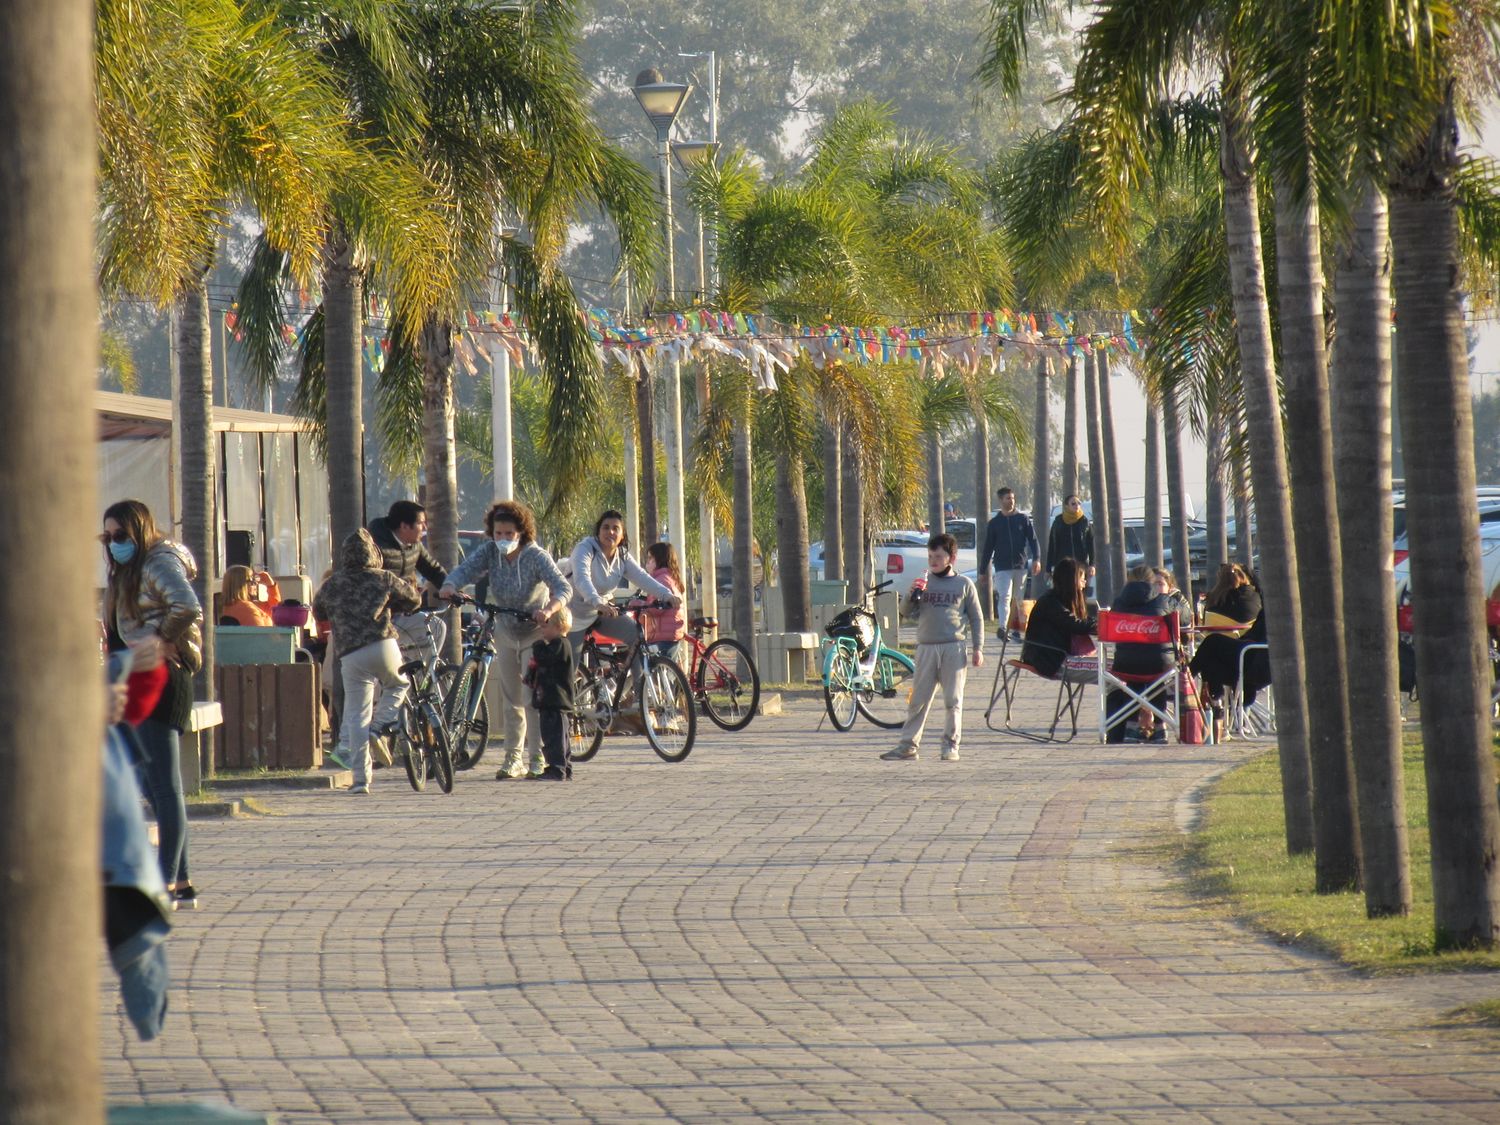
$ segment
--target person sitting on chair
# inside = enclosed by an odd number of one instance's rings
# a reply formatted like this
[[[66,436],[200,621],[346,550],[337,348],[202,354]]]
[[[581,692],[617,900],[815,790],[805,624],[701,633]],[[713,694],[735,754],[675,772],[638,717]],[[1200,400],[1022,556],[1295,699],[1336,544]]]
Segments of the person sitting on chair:
[[[1127,581],[1116,596],[1111,608],[1116,612],[1149,617],[1162,617],[1174,612],[1175,607],[1168,594],[1165,581],[1150,566],[1136,566],[1127,571]],[[1113,667],[1114,672],[1135,675],[1159,676],[1176,666],[1176,650],[1171,644],[1119,643],[1115,648]],[[1146,707],[1137,710],[1141,740],[1164,739],[1165,731],[1155,731],[1155,715]],[[1127,704],[1126,692],[1115,690],[1108,693],[1105,712],[1112,716]],[[1123,742],[1125,737],[1125,715],[1109,728],[1107,742]],[[1150,695],[1150,702],[1160,708],[1167,694],[1164,687]]]
[[[1223,711],[1222,696],[1224,688],[1237,683],[1239,672],[1239,656],[1246,641],[1243,636],[1261,614],[1261,598],[1243,568],[1235,564],[1225,564],[1220,567],[1215,585],[1208,594],[1205,603],[1205,625],[1224,630],[1207,635],[1198,646],[1190,665],[1192,671],[1203,679],[1208,697],[1212,704],[1216,733],[1222,726]]]
[[[1088,637],[1097,627],[1097,618],[1089,613],[1084,595],[1088,577],[1086,568],[1073,559],[1065,558],[1056,562],[1051,575],[1052,588],[1033,606],[1028,622],[1021,660],[1047,678],[1055,678],[1074,649],[1074,637]],[[1087,678],[1095,678],[1091,671]]]
[[[273,621],[260,603],[255,572],[249,566],[235,565],[227,568],[222,582],[220,616],[218,624],[253,627],[270,627]]]

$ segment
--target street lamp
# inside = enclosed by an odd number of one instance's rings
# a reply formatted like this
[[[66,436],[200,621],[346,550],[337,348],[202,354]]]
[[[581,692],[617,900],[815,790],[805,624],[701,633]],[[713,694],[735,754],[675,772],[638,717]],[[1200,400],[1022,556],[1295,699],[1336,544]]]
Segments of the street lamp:
[[[513,449],[511,407],[511,359],[509,350],[497,333],[491,348],[492,410],[491,424],[494,500],[514,500]],[[519,228],[502,223],[496,229],[500,243],[497,303],[502,324],[509,310],[509,285],[504,253],[503,242],[517,234]]]
[[[668,303],[674,302],[676,288],[673,237],[674,228],[671,189],[670,131],[692,87],[685,83],[667,83],[658,69],[651,68],[638,73],[632,90],[656,131],[659,186],[662,196],[665,224],[665,290]],[[680,362],[674,349],[668,363],[669,375],[666,443],[667,447],[668,539],[678,545],[686,569],[686,536],[683,464]]]

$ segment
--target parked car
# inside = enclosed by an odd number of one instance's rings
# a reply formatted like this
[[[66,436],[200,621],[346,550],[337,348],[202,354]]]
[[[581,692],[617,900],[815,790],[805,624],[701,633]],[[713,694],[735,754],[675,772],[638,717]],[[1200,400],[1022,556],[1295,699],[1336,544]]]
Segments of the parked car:
[[[1480,523],[1480,538],[1482,586],[1487,600],[1487,618],[1492,639],[1500,642],[1500,510],[1495,517]],[[1403,632],[1410,632],[1412,612],[1410,592],[1410,561],[1408,556],[1395,567],[1395,586],[1397,603]]]
[[[875,562],[877,581],[892,580],[891,590],[904,600],[913,582],[928,569],[927,552],[928,534],[919,530],[882,530],[876,533]],[[977,569],[976,522],[973,518],[948,520],[945,529],[958,540],[958,555],[955,565],[962,572],[973,572]]]

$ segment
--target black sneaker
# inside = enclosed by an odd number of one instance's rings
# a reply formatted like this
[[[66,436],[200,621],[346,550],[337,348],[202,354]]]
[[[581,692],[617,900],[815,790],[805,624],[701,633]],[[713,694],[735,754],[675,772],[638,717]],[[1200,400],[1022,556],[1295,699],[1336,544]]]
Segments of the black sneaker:
[[[198,910],[199,900],[195,889],[190,883],[171,892],[173,910]]]
[[[566,781],[571,780],[570,775],[559,767],[548,767],[538,774],[529,775],[529,780],[548,781]]]

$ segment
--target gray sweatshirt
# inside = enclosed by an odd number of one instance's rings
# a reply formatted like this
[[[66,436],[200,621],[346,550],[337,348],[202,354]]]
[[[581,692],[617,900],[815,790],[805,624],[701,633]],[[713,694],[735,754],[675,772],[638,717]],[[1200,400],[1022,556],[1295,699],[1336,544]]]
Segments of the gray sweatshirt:
[[[961,642],[965,639],[964,628],[967,621],[967,638],[973,652],[980,651],[984,635],[981,603],[974,583],[968,578],[950,569],[946,575],[931,575],[919,600],[908,602],[917,618],[917,644],[940,644]]]
[[[554,597],[566,604],[571,593],[571,587],[549,554],[534,542],[522,547],[512,559],[503,556],[491,540],[475,547],[458,567],[449,573],[447,583],[458,589],[473,583],[484,574],[488,575],[488,601],[496,606],[535,612]],[[498,624],[515,638],[522,638],[537,632],[536,627],[509,617],[501,617]]]

